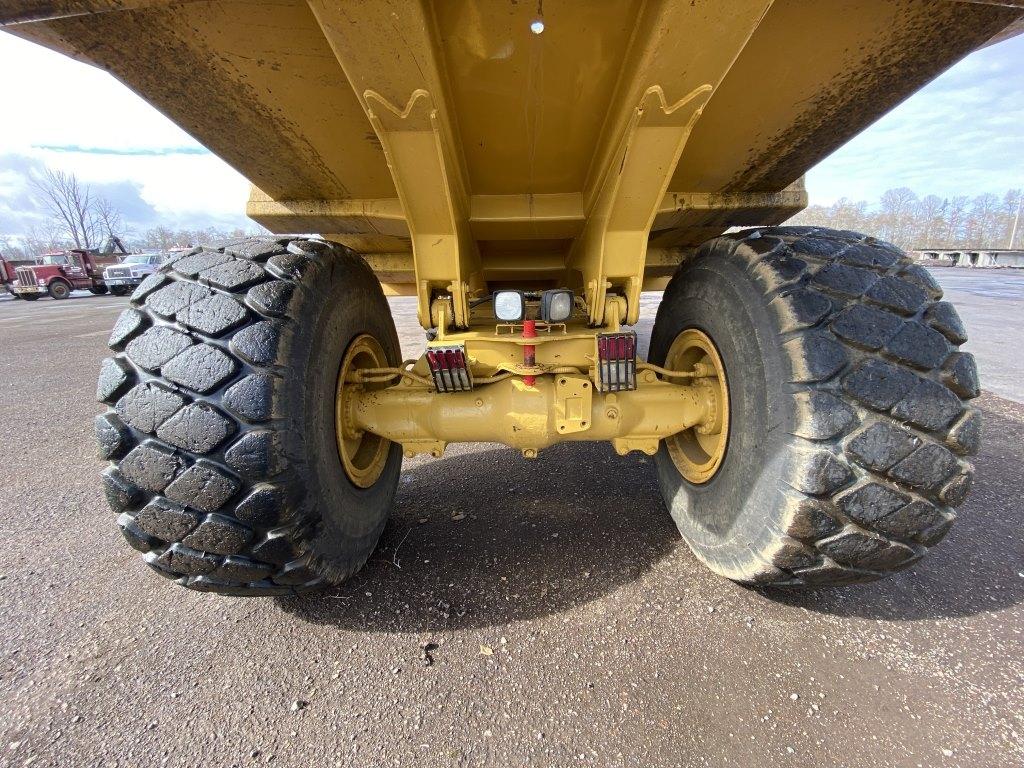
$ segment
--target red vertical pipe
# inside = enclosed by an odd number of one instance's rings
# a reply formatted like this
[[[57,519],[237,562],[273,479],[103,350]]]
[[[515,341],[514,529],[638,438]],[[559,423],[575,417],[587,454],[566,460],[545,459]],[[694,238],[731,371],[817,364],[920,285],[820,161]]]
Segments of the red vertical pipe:
[[[532,367],[536,364],[535,353],[535,345],[531,344],[525,344],[523,348],[524,365]],[[536,338],[536,320],[527,319],[523,321],[523,329],[522,338],[527,339]],[[532,375],[526,375],[522,378],[526,386],[535,386],[536,377]]]

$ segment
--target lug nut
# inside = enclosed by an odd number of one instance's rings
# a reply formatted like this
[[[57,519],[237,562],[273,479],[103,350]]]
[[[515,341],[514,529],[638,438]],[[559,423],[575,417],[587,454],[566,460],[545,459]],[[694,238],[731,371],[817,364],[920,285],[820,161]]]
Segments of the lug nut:
[[[527,459],[536,459],[538,454],[536,449],[531,448],[527,448],[522,451],[523,457]]]
[[[611,420],[616,420],[619,415],[618,410],[613,407],[607,409],[605,413],[606,417]]]

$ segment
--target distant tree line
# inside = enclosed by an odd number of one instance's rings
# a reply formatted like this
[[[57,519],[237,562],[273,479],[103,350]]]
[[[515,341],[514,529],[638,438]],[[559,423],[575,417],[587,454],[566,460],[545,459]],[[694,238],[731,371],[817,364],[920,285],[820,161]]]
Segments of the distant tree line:
[[[158,227],[150,229],[139,235],[128,236],[126,244],[132,247],[165,251],[175,248],[189,247],[200,244],[205,244],[220,240],[249,236],[259,231],[264,231],[255,225],[249,229],[235,228],[230,230],[213,227],[209,227],[202,229],[172,229],[165,227]]]
[[[47,168],[43,173],[30,179],[33,195],[46,215],[40,223],[33,224],[27,232],[18,237],[0,234],[0,253],[11,259],[35,258],[45,253],[76,248],[102,248],[111,237],[117,236],[131,250],[167,250],[230,238],[241,237],[263,230],[254,224],[250,231],[237,228],[228,230],[211,227],[203,229],[171,229],[163,226],[150,229],[141,234],[130,231],[124,224],[121,214],[109,200],[95,194],[89,186],[79,181],[75,175]]]
[[[828,206],[812,205],[786,223],[819,226],[858,231],[879,237],[906,249],[929,247],[946,248],[995,248],[1024,247],[1024,214],[1021,210],[1022,194],[1020,189],[1008,190],[1002,197],[989,193],[973,197],[965,196],[942,197],[935,195],[920,197],[908,187],[887,190],[876,204],[843,198]],[[1010,241],[1016,227],[1012,246]]]

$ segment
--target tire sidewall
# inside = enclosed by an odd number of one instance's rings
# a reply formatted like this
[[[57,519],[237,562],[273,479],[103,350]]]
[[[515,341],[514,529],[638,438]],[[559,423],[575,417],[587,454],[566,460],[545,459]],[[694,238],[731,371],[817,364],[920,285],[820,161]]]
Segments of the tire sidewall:
[[[318,569],[329,575],[350,572],[361,565],[372,551],[386,523],[395,494],[402,458],[401,445],[392,443],[380,478],[369,488],[359,488],[348,479],[338,453],[335,419],[336,387],[343,356],[351,341],[364,333],[372,336],[382,345],[389,365],[397,366],[401,360],[400,347],[390,309],[374,275],[354,254],[322,262],[320,274],[305,282],[307,294],[295,318],[296,328],[286,355],[288,369],[299,374],[285,379],[283,411],[292,422],[285,433],[288,454],[297,465],[302,482],[299,517],[314,522],[301,536],[301,546],[316,560]]]
[[[709,336],[717,348],[726,372],[729,390],[730,430],[725,457],[717,474],[705,484],[692,484],[681,476],[663,442],[655,459],[662,496],[681,534],[699,558],[738,579],[745,576],[743,565],[730,555],[740,545],[755,551],[776,535],[771,526],[781,500],[780,486],[787,449],[786,443],[796,416],[792,401],[785,388],[788,369],[779,341],[776,321],[764,297],[738,257],[704,250],[678,274],[672,291],[666,293],[657,314],[649,355],[653,363],[662,365],[677,334],[689,328],[697,328]]]

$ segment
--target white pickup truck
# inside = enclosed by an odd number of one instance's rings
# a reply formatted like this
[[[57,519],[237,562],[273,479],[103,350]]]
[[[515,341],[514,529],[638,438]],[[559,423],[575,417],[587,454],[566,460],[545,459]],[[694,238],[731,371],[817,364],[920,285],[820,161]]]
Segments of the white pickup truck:
[[[103,272],[103,281],[113,295],[124,295],[140,284],[145,277],[157,271],[169,254],[161,252],[154,253],[127,254],[121,262],[106,267]]]

